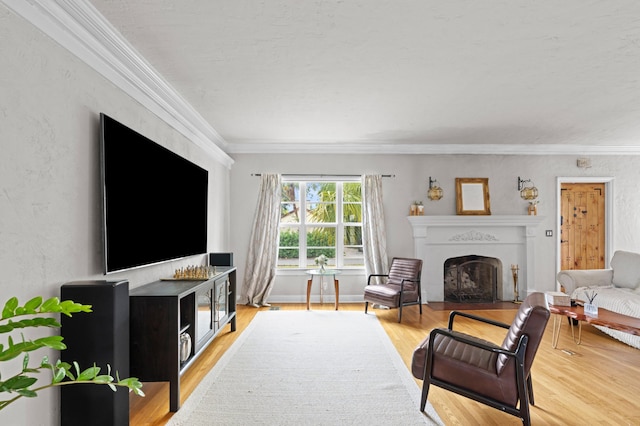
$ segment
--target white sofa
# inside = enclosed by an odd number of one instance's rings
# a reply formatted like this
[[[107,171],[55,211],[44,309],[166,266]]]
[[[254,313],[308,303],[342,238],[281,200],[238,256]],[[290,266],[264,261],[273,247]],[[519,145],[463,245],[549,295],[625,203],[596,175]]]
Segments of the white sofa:
[[[587,290],[591,293],[595,291],[597,295],[594,300],[594,304],[599,307],[622,314],[640,318],[640,253],[636,253],[624,251],[615,251],[611,261],[611,268],[607,269],[583,270],[562,270],[557,275],[557,280],[561,285],[564,292],[570,295],[572,299],[585,300],[585,291]],[[631,334],[599,326],[595,326],[600,330],[627,344],[640,349],[640,337]]]

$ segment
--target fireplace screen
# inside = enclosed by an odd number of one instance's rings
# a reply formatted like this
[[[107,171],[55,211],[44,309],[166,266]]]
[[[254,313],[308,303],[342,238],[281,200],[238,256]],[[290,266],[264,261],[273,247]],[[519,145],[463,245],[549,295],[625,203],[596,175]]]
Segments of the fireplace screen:
[[[502,268],[501,261],[497,258],[474,255],[469,255],[460,257],[450,258],[445,261],[444,268],[444,297],[445,301],[459,302],[495,302],[497,299],[497,295],[499,284],[502,274]]]

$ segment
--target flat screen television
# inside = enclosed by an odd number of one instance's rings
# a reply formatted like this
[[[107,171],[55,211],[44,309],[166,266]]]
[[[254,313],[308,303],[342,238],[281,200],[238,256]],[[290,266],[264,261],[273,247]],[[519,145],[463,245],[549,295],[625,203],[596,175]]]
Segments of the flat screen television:
[[[207,253],[207,241],[208,171],[165,148],[101,112],[101,135],[100,140],[103,213],[103,237],[105,274],[173,260],[192,255]]]

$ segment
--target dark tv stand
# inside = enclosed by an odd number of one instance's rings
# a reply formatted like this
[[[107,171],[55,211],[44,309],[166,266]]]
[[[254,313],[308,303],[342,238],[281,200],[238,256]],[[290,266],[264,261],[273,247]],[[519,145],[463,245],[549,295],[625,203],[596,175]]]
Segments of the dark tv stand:
[[[226,324],[231,323],[231,332],[236,331],[236,267],[216,267],[216,275],[208,280],[200,281],[157,281],[134,289],[129,292],[130,310],[130,375],[146,382],[170,381],[170,412],[176,412],[180,407],[180,376],[221,331]],[[180,359],[180,336],[186,332],[190,337],[192,344],[191,355],[184,361]]]

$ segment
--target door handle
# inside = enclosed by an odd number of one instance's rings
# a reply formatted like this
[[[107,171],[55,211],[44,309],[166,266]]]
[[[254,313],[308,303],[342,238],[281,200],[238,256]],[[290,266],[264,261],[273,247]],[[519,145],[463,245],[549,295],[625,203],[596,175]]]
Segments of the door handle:
[[[568,240],[560,240],[560,243],[564,243],[569,242]]]

